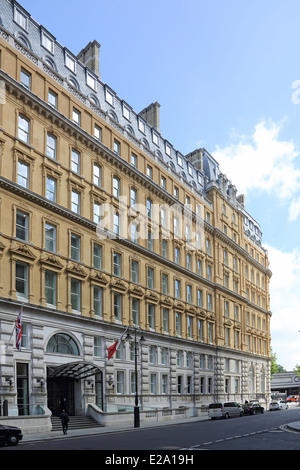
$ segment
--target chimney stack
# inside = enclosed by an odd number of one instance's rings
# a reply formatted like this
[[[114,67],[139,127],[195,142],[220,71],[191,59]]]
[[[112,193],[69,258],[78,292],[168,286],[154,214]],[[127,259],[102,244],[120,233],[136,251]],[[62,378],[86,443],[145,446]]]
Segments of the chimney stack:
[[[81,50],[77,56],[78,60],[79,60],[87,67],[95,73],[98,77],[100,79],[99,54],[100,56],[100,45],[95,39],[93,42],[89,42],[87,46],[83,49]]]
[[[146,108],[144,109],[138,114],[145,119],[150,126],[155,128],[159,133],[161,133],[160,126],[160,112],[159,114],[160,104],[157,102],[151,104]]]

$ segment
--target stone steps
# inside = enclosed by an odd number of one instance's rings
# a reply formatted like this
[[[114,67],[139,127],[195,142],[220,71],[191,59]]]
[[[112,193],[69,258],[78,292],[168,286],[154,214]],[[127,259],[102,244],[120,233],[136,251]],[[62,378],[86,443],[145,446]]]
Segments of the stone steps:
[[[75,429],[89,428],[98,427],[102,427],[102,425],[90,417],[88,416],[69,416],[68,430]],[[60,418],[56,416],[52,416],[51,418],[52,426],[52,431],[55,431],[62,430],[62,425],[61,420]]]

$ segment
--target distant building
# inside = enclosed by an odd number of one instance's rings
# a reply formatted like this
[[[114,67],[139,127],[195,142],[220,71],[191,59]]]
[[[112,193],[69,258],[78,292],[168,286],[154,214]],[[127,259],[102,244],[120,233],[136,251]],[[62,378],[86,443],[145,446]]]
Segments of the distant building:
[[[282,372],[272,375],[271,386],[271,396],[275,396],[278,394],[285,394],[287,398],[290,395],[300,395],[300,377],[292,371],[288,372]]]
[[[270,399],[270,316],[269,282],[271,275],[267,253],[263,246],[260,226],[246,211],[244,198],[221,171],[217,162],[204,147],[183,156],[163,135],[160,128],[160,105],[156,102],[137,112],[100,78],[98,41],[91,42],[77,55],[63,46],[15,0],[0,0],[0,208],[0,338],[1,344],[0,379],[0,400],[8,402],[9,415],[33,415],[50,410],[55,416],[65,405],[71,415],[85,414],[91,405],[97,410],[113,412],[133,407],[136,386],[134,334],[147,340],[138,346],[137,385],[141,409],[204,405],[214,400]],[[16,349],[11,331],[23,304],[23,325],[21,351]],[[107,350],[128,327],[115,354],[108,360]],[[124,341],[128,332],[132,340]]]

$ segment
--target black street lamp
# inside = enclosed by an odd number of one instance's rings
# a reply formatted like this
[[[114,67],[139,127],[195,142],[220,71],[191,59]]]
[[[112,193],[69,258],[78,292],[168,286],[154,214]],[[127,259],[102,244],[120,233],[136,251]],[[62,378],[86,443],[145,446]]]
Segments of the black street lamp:
[[[140,417],[138,401],[138,379],[137,362],[138,350],[136,333],[138,328],[134,326],[134,331],[135,363],[135,396],[134,417],[134,427],[140,427]],[[127,333],[126,340],[131,340],[132,338],[130,334],[131,333]],[[142,335],[139,341],[139,343],[141,343],[145,341],[145,339],[143,335]]]

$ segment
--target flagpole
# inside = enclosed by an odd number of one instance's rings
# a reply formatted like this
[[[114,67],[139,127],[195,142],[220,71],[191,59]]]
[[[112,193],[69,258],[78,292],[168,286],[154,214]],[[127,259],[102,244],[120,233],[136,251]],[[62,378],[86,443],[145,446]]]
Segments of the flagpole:
[[[11,344],[9,344],[11,340],[15,330],[16,324],[16,322],[14,322],[13,328],[10,338],[9,337],[8,344],[6,346],[6,351],[10,345]]]

